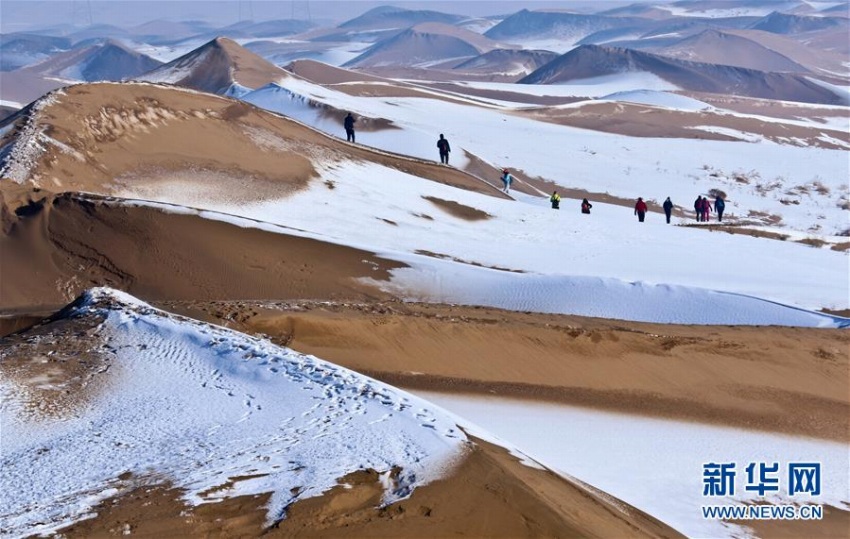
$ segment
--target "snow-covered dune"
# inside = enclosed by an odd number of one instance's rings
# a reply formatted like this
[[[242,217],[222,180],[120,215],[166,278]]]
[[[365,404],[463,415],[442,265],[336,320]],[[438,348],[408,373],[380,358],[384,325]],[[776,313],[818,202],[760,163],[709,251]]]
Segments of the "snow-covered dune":
[[[120,292],[94,288],[62,313],[62,320],[85,328],[85,358],[90,370],[80,388],[61,365],[36,376],[24,366],[16,370],[7,357],[2,381],[3,447],[0,474],[0,527],[6,535],[22,536],[52,531],[86,516],[98,501],[128,489],[124,476],[164,478],[183,490],[189,504],[215,501],[219,497],[272,492],[267,518],[270,523],[281,519],[288,503],[321,494],[349,472],[371,468],[384,476],[385,503],[410,495],[412,490],[441,476],[441,470],[459,455],[466,438],[451,418],[422,400],[341,367],[228,330],[169,315]],[[71,387],[77,403],[51,407]],[[54,335],[53,353],[62,356],[69,342]],[[389,477],[394,466],[402,471]]]

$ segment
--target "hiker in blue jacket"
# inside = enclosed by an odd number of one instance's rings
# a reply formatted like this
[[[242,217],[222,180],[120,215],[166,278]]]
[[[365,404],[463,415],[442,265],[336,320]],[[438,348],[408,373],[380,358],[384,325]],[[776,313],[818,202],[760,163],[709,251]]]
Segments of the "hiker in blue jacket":
[[[501,178],[504,185],[503,192],[507,194],[510,190],[510,186],[514,179],[507,168],[502,169],[502,176]]]
[[[724,200],[722,196],[718,195],[715,200],[714,207],[718,217],[718,222],[722,222],[723,213],[725,209],[725,204]]]

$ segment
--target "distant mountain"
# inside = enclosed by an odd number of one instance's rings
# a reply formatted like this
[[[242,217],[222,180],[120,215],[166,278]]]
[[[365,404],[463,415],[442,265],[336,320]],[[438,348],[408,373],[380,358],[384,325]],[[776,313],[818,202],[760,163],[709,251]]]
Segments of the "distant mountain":
[[[605,30],[644,23],[644,21],[627,17],[607,17],[603,16],[560,12],[531,11],[524,9],[507,18],[486,32],[485,36],[492,39],[507,42],[536,41],[556,39],[567,45],[575,44],[588,35]]]
[[[721,14],[727,16],[763,16],[773,11],[791,11],[807,4],[800,0],[680,0],[669,4],[659,4],[660,9],[670,9],[674,14],[683,15],[691,14],[698,16],[717,16]]]
[[[468,17],[427,10],[410,10],[402,8],[389,6],[382,6],[370,10],[363,14],[339,25],[340,29],[381,29],[392,28],[405,29],[422,23],[433,22],[447,24],[456,24]]]
[[[484,72],[490,74],[521,75],[527,75],[558,57],[558,54],[550,51],[536,50],[525,50],[495,49],[464,62],[454,67],[455,70],[470,72]]]
[[[813,16],[795,15],[777,12],[772,12],[751,26],[750,29],[760,30],[780,34],[798,34],[802,33],[843,28],[850,31],[850,20],[842,17],[833,17]]]
[[[0,71],[11,71],[43,60],[57,53],[70,49],[72,45],[70,40],[66,38],[34,34],[17,33],[0,34]]]
[[[840,4],[821,10],[820,13],[830,15],[837,15],[846,17],[850,17],[850,2],[846,2],[841,4]]]
[[[308,21],[286,20],[275,20],[258,22],[250,21],[243,21],[221,28],[210,29],[200,33],[193,34],[184,40],[189,41],[209,41],[221,36],[226,36],[231,39],[245,39],[243,40],[293,36],[307,31],[315,27],[314,23]]]
[[[591,45],[583,45],[561,56],[518,82],[528,84],[554,84],[629,72],[641,72],[650,73],[684,90],[691,91],[803,102],[830,104],[839,104],[843,100],[834,93],[801,75],[774,73],[723,65],[685,61],[629,49]]]
[[[377,43],[352,60],[344,64],[344,67],[355,67],[420,66],[458,59],[475,57],[496,47],[494,43],[479,34],[460,28],[438,23],[424,23],[408,29],[393,37]]]
[[[804,73],[809,70],[787,57],[764,46],[754,41],[741,36],[716,30],[706,30],[696,35],[685,38],[673,45],[652,50],[656,54],[688,61],[735,66],[763,71]]]
[[[210,24],[202,21],[183,21],[177,22],[159,19],[157,20],[149,21],[131,28],[127,31],[132,35],[145,42],[155,44],[159,43],[172,42],[215,30]]]
[[[668,18],[673,16],[671,12],[648,3],[636,3],[595,13],[598,15],[613,16],[624,16],[657,19],[661,19]]]
[[[708,29],[718,30],[739,29],[746,28],[757,21],[759,17],[719,17],[715,18],[693,17],[669,17],[657,19],[640,19],[634,23],[592,33],[579,41],[576,45],[595,44],[640,49],[652,47],[671,45],[686,37],[696,35]]]
[[[129,49],[120,43],[112,40],[107,40],[96,44],[60,53],[39,64],[25,68],[26,71],[48,78],[54,78],[72,81],[118,81],[136,76],[156,68],[163,63],[145,55]]]
[[[233,31],[237,31],[242,34],[247,36],[259,38],[288,36],[301,33],[316,27],[316,23],[309,21],[288,19],[286,20],[273,20],[257,22],[251,21],[243,21],[224,28],[219,31],[223,34],[229,35]]]
[[[402,8],[387,6],[382,6],[373,9],[332,29],[320,29],[307,35],[308,40],[322,42],[333,41],[343,42],[350,41],[374,43],[391,38],[405,30],[420,24],[429,23],[437,23],[449,25],[454,25],[468,20],[468,17],[427,10],[410,10]]]
[[[0,122],[13,115],[19,111],[20,109],[10,106],[4,105],[0,105]]]
[[[162,82],[222,95],[237,95],[245,89],[255,89],[288,76],[285,71],[227,38],[219,37],[176,59],[136,78],[141,81]]]
[[[647,32],[641,35],[639,39],[654,39],[670,37],[681,38],[697,34],[708,29],[714,29],[727,30],[748,28],[759,20],[759,17],[743,16],[735,17],[718,17],[714,18],[692,17],[679,17],[668,20],[656,22]]]
[[[82,28],[76,28],[70,33],[67,36],[75,46],[79,42],[94,38],[101,39],[105,39],[109,38],[116,39],[126,39],[130,38],[131,34],[128,30],[114,25],[106,24],[97,24]]]

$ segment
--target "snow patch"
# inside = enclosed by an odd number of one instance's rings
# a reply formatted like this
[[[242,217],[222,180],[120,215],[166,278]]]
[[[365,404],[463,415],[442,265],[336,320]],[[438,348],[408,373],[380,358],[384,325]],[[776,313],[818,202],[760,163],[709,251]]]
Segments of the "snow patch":
[[[694,112],[710,110],[714,108],[712,105],[689,97],[663,92],[647,90],[636,90],[632,91],[618,92],[601,97],[600,100],[609,101],[635,103],[662,107],[667,109],[680,110]]]
[[[49,93],[34,103],[23,125],[19,130],[16,138],[9,149],[4,147],[3,161],[0,165],[0,177],[7,177],[20,184],[28,180],[39,159],[52,143],[57,143],[45,134],[46,128],[39,123],[42,110],[58,102],[59,98],[66,94],[60,89]]]

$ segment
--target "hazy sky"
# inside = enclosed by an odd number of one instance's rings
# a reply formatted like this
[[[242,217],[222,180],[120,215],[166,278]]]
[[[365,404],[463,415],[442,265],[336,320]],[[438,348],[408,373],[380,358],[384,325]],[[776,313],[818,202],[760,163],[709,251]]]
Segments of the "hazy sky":
[[[111,24],[119,26],[131,26],[158,19],[177,20],[200,20],[223,26],[244,20],[299,19],[310,18],[322,23],[343,22],[379,5],[394,5],[411,9],[423,9],[477,16],[512,13],[522,9],[560,8],[581,11],[597,11],[641,0],[552,0],[530,1],[504,0],[419,1],[329,0],[296,1],[266,0],[178,0],[174,1],[114,0],[1,0],[0,5],[0,32],[27,31],[57,25],[87,26],[90,19],[93,24]]]

